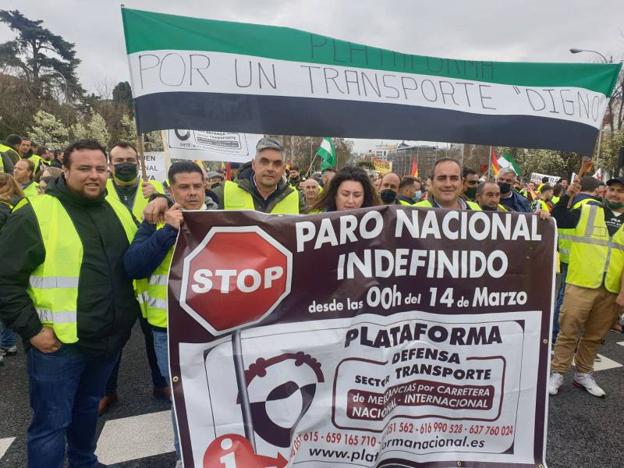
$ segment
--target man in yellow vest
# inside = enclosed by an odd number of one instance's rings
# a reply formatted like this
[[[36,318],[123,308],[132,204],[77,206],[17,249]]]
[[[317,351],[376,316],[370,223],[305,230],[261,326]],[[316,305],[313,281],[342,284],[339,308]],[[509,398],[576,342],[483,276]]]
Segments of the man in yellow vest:
[[[138,154],[135,147],[131,144],[126,142],[118,142],[111,147],[109,156],[111,177],[107,182],[106,188],[108,193],[107,197],[115,199],[120,201],[130,209],[135,217],[138,221],[142,221],[142,214],[149,201],[150,196],[156,193],[164,193],[164,189],[162,183],[154,181],[142,181],[139,175],[138,158]]]
[[[138,153],[132,144],[125,142],[118,142],[111,147],[109,155],[109,168],[111,175],[106,184],[107,194],[107,200],[114,200],[119,201],[129,209],[138,221],[142,221],[142,213],[149,201],[151,195],[165,192],[161,182],[149,181],[140,181],[138,165]],[[139,320],[145,339],[147,359],[150,366],[153,389],[153,396],[158,399],[169,400],[170,396],[168,383],[159,370],[153,346],[153,339],[151,330],[142,314]],[[118,401],[117,386],[119,369],[121,358],[120,354],[119,361],[115,367],[107,384],[105,394],[100,402],[98,410],[99,414],[103,414],[114,404]]]
[[[561,228],[569,229],[570,252],[565,292],[559,320],[560,330],[555,344],[549,383],[549,394],[556,395],[563,383],[564,375],[569,369],[574,358],[576,369],[573,382],[594,396],[603,397],[607,394],[596,382],[592,374],[595,359],[599,345],[617,318],[620,307],[624,306],[624,293],[622,287],[624,259],[624,177],[608,180],[604,206],[598,206],[587,203],[577,208],[567,209],[569,198],[575,196],[581,188],[578,181],[574,181],[553,211],[553,216]]]
[[[250,167],[248,163],[240,168],[236,182],[226,181],[224,186],[216,187],[213,191],[219,200],[219,209],[245,209],[261,211],[267,213],[283,213],[297,214],[304,211],[305,207],[303,196],[299,191],[290,186],[284,178],[285,165],[283,155],[283,148],[280,142],[272,138],[264,137],[258,143],[256,147],[256,155]]]
[[[15,165],[13,175],[15,179],[20,185],[23,192],[26,197],[31,197],[39,194],[38,187],[38,183],[33,180],[34,176],[34,163],[28,159],[20,159]]]
[[[479,183],[476,188],[476,200],[482,210],[487,211],[496,211],[507,212],[508,210],[500,204],[500,187],[494,180],[487,180]]]
[[[183,221],[182,210],[207,210],[206,202],[204,173],[198,165],[190,161],[181,161],[171,165],[168,172],[168,178],[171,194],[175,203],[164,215],[165,224],[160,227],[144,221],[140,226],[135,238],[124,257],[124,263],[127,274],[134,279],[149,278],[144,300],[146,306],[147,320],[152,330],[154,347],[159,368],[162,375],[169,381],[169,372],[167,334],[168,321],[167,314],[167,281],[178,231]],[[179,449],[176,429],[174,426],[175,444],[179,459]]]
[[[0,273],[0,319],[22,337],[27,351],[30,399],[33,414],[27,437],[28,466],[32,468],[63,468],[66,452],[70,466],[96,467],[100,465],[94,452],[96,444],[97,405],[121,348],[128,339],[139,311],[134,289],[123,268],[123,256],[137,230],[135,220],[120,202],[105,199],[107,160],[104,149],[95,140],[79,140],[66,149],[64,159],[64,174],[48,187],[47,194],[21,200],[0,232],[0,253],[3,263]]]
[[[558,227],[558,246],[560,265],[560,283],[553,313],[552,340],[553,346],[556,341],[557,336],[559,332],[559,319],[560,309],[563,302],[570,251],[571,243],[568,236],[572,234],[574,229]],[[587,203],[598,206],[602,206],[602,201],[597,195],[596,190],[602,182],[591,176],[583,176],[580,181],[580,192],[573,197],[571,204],[572,209],[580,209],[581,206]],[[559,213],[562,210],[567,211],[570,197],[565,197],[566,202],[559,208],[556,207],[564,196],[560,196],[560,199],[553,209],[553,213],[557,209]],[[567,180],[564,188],[568,188]]]
[[[468,210],[475,210],[480,211],[481,209],[477,203],[464,199],[460,196],[463,191],[462,169],[460,164],[457,160],[450,158],[441,158],[434,163],[431,179],[431,185],[429,189],[428,198],[413,205],[419,207],[438,208]]]
[[[398,196],[398,200],[401,205],[408,206],[414,205],[420,199],[416,195],[419,190],[419,184],[414,177],[410,176],[404,176],[401,180],[399,187]]]
[[[553,195],[553,187],[547,183],[543,183],[538,190],[537,198],[531,204],[531,211],[537,211],[541,210],[550,212],[552,208],[552,204],[551,200]]]

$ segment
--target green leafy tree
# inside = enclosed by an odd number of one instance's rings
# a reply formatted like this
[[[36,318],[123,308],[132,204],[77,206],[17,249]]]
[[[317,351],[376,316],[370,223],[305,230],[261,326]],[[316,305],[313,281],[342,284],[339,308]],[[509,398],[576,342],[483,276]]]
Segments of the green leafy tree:
[[[120,82],[114,87],[112,94],[114,104],[122,105],[126,107],[128,111],[133,112],[133,100],[131,88],[130,84],[127,82]]]
[[[89,119],[85,122],[79,121],[71,127],[71,134],[74,140],[83,139],[94,139],[104,146],[108,145],[110,139],[105,120],[99,113],[92,111],[89,116]]]
[[[4,66],[14,70],[29,83],[33,97],[37,100],[52,96],[59,88],[64,92],[67,102],[82,95],[83,91],[76,74],[76,69],[80,61],[76,56],[73,44],[66,41],[60,36],[53,33],[42,25],[43,20],[30,20],[17,10],[0,10],[0,22],[4,23],[13,31],[17,33],[17,37],[13,40],[0,44],[0,66]]]
[[[69,131],[65,125],[53,115],[42,110],[40,110],[34,115],[33,119],[34,123],[28,136],[35,142],[54,148],[63,148],[68,145]]]

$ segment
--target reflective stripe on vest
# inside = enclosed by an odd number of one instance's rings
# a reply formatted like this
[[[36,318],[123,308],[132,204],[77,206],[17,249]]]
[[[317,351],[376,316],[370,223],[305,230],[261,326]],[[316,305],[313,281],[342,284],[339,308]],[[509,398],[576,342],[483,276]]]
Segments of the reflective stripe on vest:
[[[83,249],[81,240],[68,213],[57,198],[49,195],[41,195],[28,199],[24,199],[16,206],[16,210],[28,204],[32,207],[39,227],[45,252],[44,261],[31,273],[27,290],[42,324],[52,327],[58,339],[64,343],[74,343],[78,341],[77,330],[77,310],[78,288],[83,256]],[[119,202],[108,200],[123,228],[129,244],[137,231],[137,227],[128,210]]]
[[[168,326],[167,309],[168,277],[172,259],[174,247],[171,247],[162,262],[154,271],[150,277],[143,297],[144,297],[146,308],[146,317],[149,324],[161,328],[165,328]]]
[[[465,202],[468,206],[470,210],[475,211],[482,211],[480,207],[477,203],[471,201],[465,200],[464,199]],[[412,206],[420,207],[433,208],[433,207],[432,203],[428,200],[423,200]]]
[[[569,263],[570,249],[570,241],[569,236],[574,234],[574,228],[558,228],[558,248],[560,257],[560,261],[564,263]],[[572,207],[572,209],[576,209],[581,207],[587,203],[591,201],[596,201],[592,198],[586,198],[575,203]]]
[[[576,228],[572,230],[572,234],[566,235],[566,239],[571,242],[568,272],[566,282],[576,286],[597,289],[604,283],[605,288],[612,293],[619,293],[621,276],[624,268],[624,231],[621,227],[611,239],[605,222],[604,209],[600,206],[585,204],[581,207],[581,215]]]
[[[255,210],[253,198],[251,194],[238,186],[238,184],[227,180],[224,187],[224,199],[223,204],[225,210]],[[270,214],[299,214],[299,194],[296,190],[292,190],[286,197],[281,200],[271,209]]]
[[[150,200],[143,197],[141,186],[141,180],[136,189],[137,191],[134,198],[132,212],[135,217],[138,221],[142,221],[143,217],[143,212]],[[108,179],[106,184],[107,194],[106,199],[109,200],[113,199],[121,203],[119,196],[112,180],[113,179]],[[156,190],[159,193],[164,194],[164,189],[162,183],[155,181],[148,181]]]

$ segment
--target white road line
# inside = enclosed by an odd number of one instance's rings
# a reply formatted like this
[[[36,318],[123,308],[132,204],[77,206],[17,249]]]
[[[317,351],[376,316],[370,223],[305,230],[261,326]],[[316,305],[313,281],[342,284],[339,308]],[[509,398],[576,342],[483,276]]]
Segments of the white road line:
[[[15,439],[15,437],[10,437],[12,438],[4,438],[0,439],[0,461],[2,458],[8,450],[12,443]]]
[[[96,452],[100,462],[104,464],[120,463],[128,461],[162,454],[174,451],[171,411],[167,411],[152,413],[112,420],[106,422],[99,437]]]
[[[617,345],[624,346],[624,341],[621,341],[616,343],[619,344]]]
[[[594,372],[606,370],[614,368],[622,367],[623,364],[608,358],[600,354],[597,355],[602,359],[599,361],[594,361]],[[574,361],[573,364],[574,366]]]

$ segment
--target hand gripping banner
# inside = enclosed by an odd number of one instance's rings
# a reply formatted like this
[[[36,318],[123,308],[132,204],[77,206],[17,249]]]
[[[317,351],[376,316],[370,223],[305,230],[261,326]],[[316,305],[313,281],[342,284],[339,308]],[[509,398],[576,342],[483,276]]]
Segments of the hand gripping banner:
[[[344,41],[290,28],[219,21],[154,13],[123,8],[122,12],[138,129],[140,133],[154,130],[175,128],[247,133],[421,140],[555,149],[591,154],[621,64],[523,63],[461,60],[412,55]]]
[[[554,282],[555,227],[553,221],[542,221],[534,214],[432,210],[390,206],[310,216],[272,216],[250,211],[185,212],[169,278],[169,330],[171,370],[176,411],[185,466],[210,468],[301,467],[541,466],[545,457],[550,319]]]

